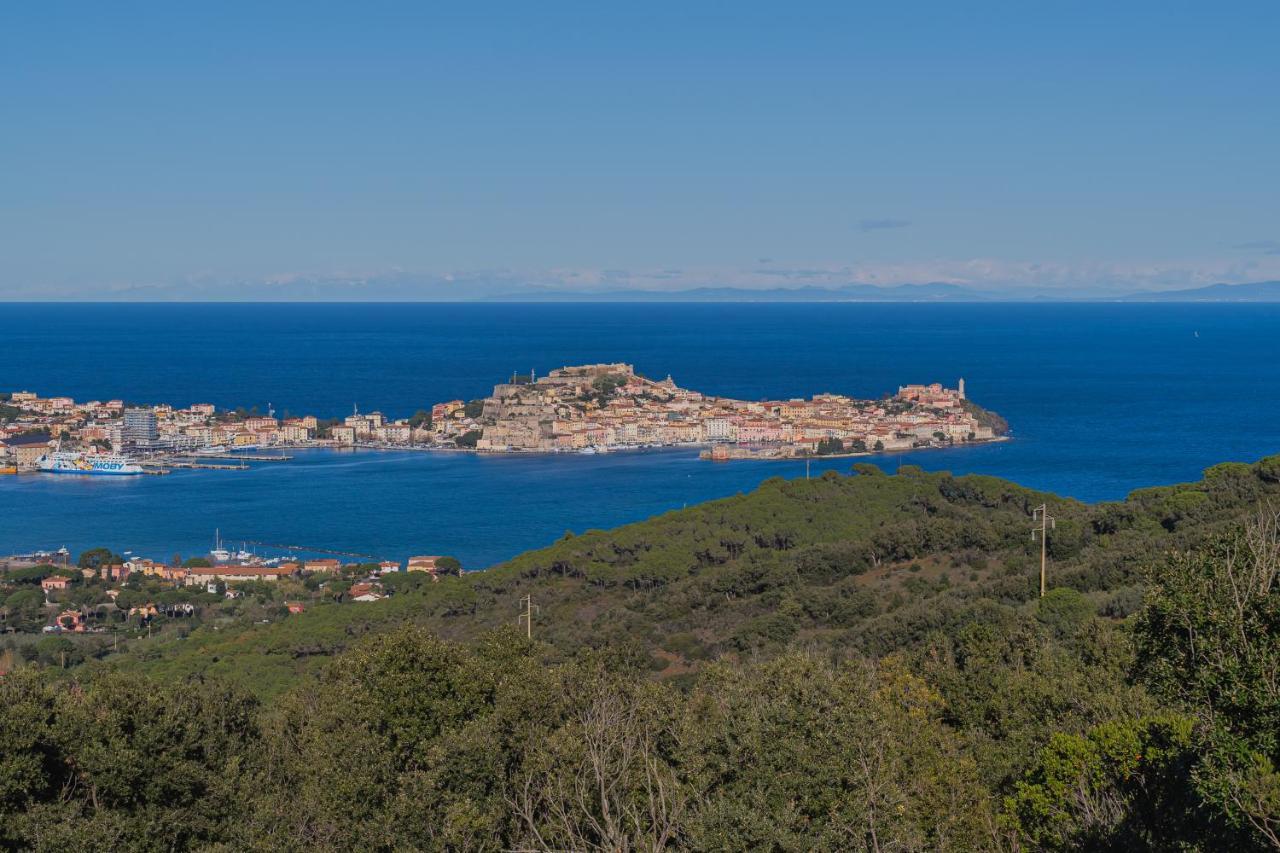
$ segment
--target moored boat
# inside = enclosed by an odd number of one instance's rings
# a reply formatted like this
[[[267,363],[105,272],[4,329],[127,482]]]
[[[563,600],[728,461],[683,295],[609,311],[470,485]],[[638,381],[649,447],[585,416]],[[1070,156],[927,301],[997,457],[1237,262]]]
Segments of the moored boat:
[[[135,460],[121,454],[94,454],[77,451],[55,451],[41,455],[36,461],[36,470],[47,473],[55,473],[93,475],[135,475],[144,473],[142,468]]]

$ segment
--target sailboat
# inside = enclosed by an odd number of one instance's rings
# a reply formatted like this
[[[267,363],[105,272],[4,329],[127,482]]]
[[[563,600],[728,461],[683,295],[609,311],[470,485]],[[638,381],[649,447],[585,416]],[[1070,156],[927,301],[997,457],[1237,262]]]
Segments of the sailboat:
[[[217,562],[224,562],[230,559],[230,552],[223,547],[220,537],[220,530],[215,529],[215,548],[210,552],[210,556]]]

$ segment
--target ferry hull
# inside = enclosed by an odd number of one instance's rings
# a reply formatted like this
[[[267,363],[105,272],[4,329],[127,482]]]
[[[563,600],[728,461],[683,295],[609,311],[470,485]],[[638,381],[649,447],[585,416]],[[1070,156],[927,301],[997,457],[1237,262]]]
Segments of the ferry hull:
[[[136,476],[144,473],[141,469],[135,470],[111,470],[89,469],[85,470],[64,468],[43,468],[37,469],[40,473],[78,475],[85,476]]]
[[[59,451],[43,456],[37,460],[36,469],[43,473],[88,475],[86,476],[130,476],[144,473],[143,468],[129,458],[117,455],[102,456],[98,455]]]

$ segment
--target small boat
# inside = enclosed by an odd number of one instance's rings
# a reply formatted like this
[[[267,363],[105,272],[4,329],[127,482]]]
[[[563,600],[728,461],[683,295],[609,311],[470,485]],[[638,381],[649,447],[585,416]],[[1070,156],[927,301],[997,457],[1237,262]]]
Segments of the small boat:
[[[231,556],[230,552],[223,547],[220,537],[220,531],[215,529],[215,548],[210,552],[210,556],[217,562],[225,562],[230,560]]]

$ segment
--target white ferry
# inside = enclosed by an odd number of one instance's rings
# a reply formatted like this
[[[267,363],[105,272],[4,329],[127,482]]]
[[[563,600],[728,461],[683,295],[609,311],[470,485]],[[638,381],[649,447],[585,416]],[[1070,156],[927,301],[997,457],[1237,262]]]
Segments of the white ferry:
[[[144,473],[142,467],[128,457],[118,454],[89,454],[77,451],[56,451],[40,456],[36,461],[37,470],[50,473],[97,475],[135,475]]]

